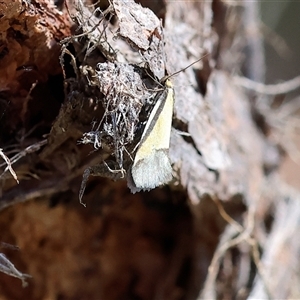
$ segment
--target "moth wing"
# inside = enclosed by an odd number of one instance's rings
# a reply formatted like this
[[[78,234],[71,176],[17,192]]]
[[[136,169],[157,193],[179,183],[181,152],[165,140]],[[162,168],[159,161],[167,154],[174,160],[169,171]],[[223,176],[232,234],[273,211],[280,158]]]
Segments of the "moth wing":
[[[174,92],[173,87],[170,81],[166,81],[166,88],[157,101],[150,115],[141,139],[140,145],[136,153],[134,161],[131,170],[131,177],[128,181],[128,185],[132,192],[143,190],[149,190],[161,185],[165,184],[172,180],[172,168],[168,153],[170,143],[170,139],[174,101]]]

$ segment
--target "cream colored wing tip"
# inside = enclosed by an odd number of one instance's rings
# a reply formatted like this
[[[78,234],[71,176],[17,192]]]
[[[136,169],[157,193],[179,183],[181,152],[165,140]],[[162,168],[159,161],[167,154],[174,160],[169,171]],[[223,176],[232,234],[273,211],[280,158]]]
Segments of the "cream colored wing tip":
[[[132,193],[143,191],[148,191],[157,187],[164,185],[168,183],[173,179],[172,168],[166,149],[161,149],[153,152],[145,158],[139,161],[131,167],[130,171],[128,174],[128,186]]]

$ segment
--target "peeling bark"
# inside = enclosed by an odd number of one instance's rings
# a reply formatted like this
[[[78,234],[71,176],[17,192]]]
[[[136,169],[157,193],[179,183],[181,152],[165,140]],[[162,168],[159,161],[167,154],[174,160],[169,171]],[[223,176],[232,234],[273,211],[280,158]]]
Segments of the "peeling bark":
[[[277,252],[272,247],[282,235],[278,232],[284,218],[279,212],[280,206],[288,214],[288,204],[277,204],[286,196],[293,204],[298,196],[285,187],[277,176],[281,152],[270,136],[276,130],[268,118],[273,114],[271,105],[264,111],[255,101],[256,95],[247,91],[235,75],[243,71],[257,80],[261,79],[264,65],[255,65],[257,59],[262,64],[261,38],[254,35],[247,44],[246,24],[257,24],[256,7],[231,6],[224,1],[177,2],[141,1],[142,5],[129,1],[115,0],[95,8],[90,2],[68,1],[61,10],[49,1],[2,1],[0,5],[1,25],[0,66],[0,145],[3,150],[1,208],[1,241],[17,246],[22,250],[12,253],[8,248],[2,251],[18,269],[31,275],[25,290],[9,276],[0,273],[1,299],[169,299],[245,299],[253,297],[290,298],[298,294],[287,281],[284,289],[275,289],[267,278],[274,272],[281,279],[280,269],[289,270],[294,259],[278,262],[278,269],[264,268],[266,262],[276,265]],[[175,103],[169,155],[175,179],[166,186],[132,195],[126,185],[126,177],[147,120],[161,89],[161,79],[190,65],[203,56],[202,60],[172,77],[175,91]],[[88,205],[86,209],[79,204],[78,197],[83,171],[100,164],[98,171],[107,178],[89,178],[83,200]],[[290,227],[297,231],[298,208],[296,204]],[[294,258],[300,246],[289,240]],[[9,174],[17,174],[19,185]],[[244,24],[241,12],[249,17]],[[292,270],[288,276],[296,278]]]

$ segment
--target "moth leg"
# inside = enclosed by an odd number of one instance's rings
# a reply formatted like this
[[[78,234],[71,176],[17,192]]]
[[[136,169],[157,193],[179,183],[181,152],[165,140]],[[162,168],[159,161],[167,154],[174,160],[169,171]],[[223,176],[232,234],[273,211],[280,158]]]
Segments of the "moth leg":
[[[107,163],[103,161],[99,164],[92,166],[88,168],[84,171],[80,189],[79,194],[79,203],[86,207],[86,205],[82,200],[86,186],[88,180],[91,175],[94,176],[99,176],[109,178],[115,180],[115,181],[125,177],[123,176],[126,172],[123,168],[121,169],[115,169],[114,166],[117,166],[116,162],[112,161],[110,161]]]

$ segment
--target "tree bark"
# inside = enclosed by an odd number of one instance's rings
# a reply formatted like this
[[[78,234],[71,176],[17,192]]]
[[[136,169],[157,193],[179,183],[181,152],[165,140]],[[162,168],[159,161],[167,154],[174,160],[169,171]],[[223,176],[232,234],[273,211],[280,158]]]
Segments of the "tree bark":
[[[277,176],[281,153],[270,137],[274,128],[267,122],[272,114],[271,104],[265,111],[256,103],[256,94],[243,88],[238,74],[244,73],[254,80],[262,81],[265,68],[258,26],[257,4],[233,7],[225,1],[141,1],[142,6],[130,0],[96,4],[70,1],[59,7],[45,1],[2,1],[0,9],[2,17],[0,32],[2,36],[0,79],[2,98],[0,105],[0,145],[18,177],[19,185],[8,172],[7,161],[2,164],[1,231],[1,242],[17,245],[21,250],[2,249],[14,266],[31,277],[25,290],[12,278],[0,273],[1,299],[169,299],[205,299],[290,298],[297,294],[288,281],[284,281],[284,289],[274,285],[291,266],[293,259],[284,262],[276,260],[278,253],[271,248],[281,238],[280,225],[289,214],[292,232],[297,230],[298,207],[295,203],[299,195],[286,188]],[[147,192],[130,193],[123,171],[111,170],[117,166],[129,173],[134,153],[153,104],[150,100],[163,88],[157,81],[180,70],[184,71],[170,77],[176,91],[169,157],[172,164],[174,179],[170,184]],[[83,171],[100,163],[103,177],[89,177],[83,198],[86,208],[79,204],[78,197]],[[292,258],[298,257],[299,244],[293,241],[287,238]],[[280,200],[288,196],[291,206]],[[100,74],[98,63],[106,70]]]

